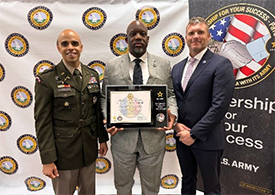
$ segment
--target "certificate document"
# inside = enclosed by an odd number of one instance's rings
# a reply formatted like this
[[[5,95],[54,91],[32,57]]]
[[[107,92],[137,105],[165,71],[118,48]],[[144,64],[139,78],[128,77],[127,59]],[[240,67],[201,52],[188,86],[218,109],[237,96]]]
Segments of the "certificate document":
[[[168,119],[167,110],[167,85],[106,85],[106,106],[107,128],[114,126],[118,128],[129,128],[127,129],[139,128],[154,129],[158,127],[162,127],[167,126]]]
[[[110,119],[111,123],[115,124],[118,123],[151,123],[151,91],[111,91],[110,94],[111,103],[110,114]]]

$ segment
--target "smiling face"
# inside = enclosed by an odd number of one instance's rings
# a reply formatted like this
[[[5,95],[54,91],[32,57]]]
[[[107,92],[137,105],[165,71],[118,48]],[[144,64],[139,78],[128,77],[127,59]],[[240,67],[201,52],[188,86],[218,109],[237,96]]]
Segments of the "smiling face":
[[[78,66],[80,61],[79,62],[80,55],[83,50],[83,46],[81,42],[80,38],[77,33],[72,30],[68,29],[66,30],[64,30],[59,36],[57,40],[57,48],[59,52],[62,56],[64,63],[75,68]]]
[[[204,49],[208,46],[207,45],[211,38],[207,24],[203,22],[197,20],[197,21],[188,24],[186,28],[186,38],[185,36],[186,42],[189,48],[190,56],[193,57],[199,53]]]
[[[146,51],[149,40],[148,31],[146,26],[141,22],[136,20],[131,23],[130,24],[127,29],[127,36],[126,41],[128,44],[130,53],[137,58],[141,57]]]

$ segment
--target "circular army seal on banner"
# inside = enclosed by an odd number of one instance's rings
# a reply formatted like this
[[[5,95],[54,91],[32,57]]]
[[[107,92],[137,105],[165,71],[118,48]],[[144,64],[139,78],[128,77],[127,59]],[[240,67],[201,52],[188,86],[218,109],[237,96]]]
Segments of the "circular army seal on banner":
[[[29,177],[24,180],[26,181],[24,181],[26,186],[29,191],[36,191],[41,190],[46,186],[46,182],[40,178],[36,177]]]
[[[36,152],[37,150],[37,140],[33,135],[29,134],[23,134],[25,135],[21,135],[17,140],[17,145],[20,151],[26,154],[32,154]]]
[[[160,20],[160,17],[159,12],[155,7],[151,6],[144,6],[137,10],[136,15],[136,20],[139,20],[143,22],[148,29],[149,30],[150,30],[156,27],[158,24]]]
[[[95,61],[91,61],[87,66],[97,71],[98,72],[100,81],[102,81],[104,77],[104,73],[106,64],[103,62],[99,60],[93,60]]]
[[[166,144],[165,148],[167,152],[172,152],[176,150],[176,140],[174,138],[173,133],[167,133],[166,136]]]
[[[42,73],[44,70],[54,67],[54,63],[50,62],[52,61],[44,60],[39,61],[35,66],[34,65],[33,72],[34,76],[37,76],[37,74]]]
[[[126,43],[126,39],[127,35],[123,33],[121,33],[116,35],[111,39],[110,44],[110,48],[113,54],[117,56],[118,56],[128,53],[128,44]]]
[[[11,55],[15,57],[21,57],[27,54],[29,49],[29,44],[26,38],[22,35],[18,33],[11,33],[13,34],[9,35],[5,42],[5,47],[7,52]]]
[[[10,128],[12,121],[10,116],[6,113],[2,111],[0,111],[0,131],[6,131]]]
[[[181,54],[184,48],[185,44],[185,43],[184,39],[182,35],[178,33],[170,33],[163,39],[162,44],[163,51],[169,56],[173,57],[177,56]]]
[[[108,172],[109,171],[111,167],[111,163],[107,158],[103,157],[98,157],[96,161],[96,173],[100,174],[104,174]]]
[[[17,164],[16,160],[9,156],[4,156],[0,158],[0,170],[4,173],[10,175],[11,175],[17,172],[18,168],[18,162]]]
[[[107,15],[106,15],[105,11],[100,8],[96,7],[92,7],[88,9],[83,13],[82,20],[83,22],[86,27],[92,30],[97,30],[101,28],[105,23],[107,19]]]
[[[173,189],[177,187],[179,179],[178,178],[175,174],[168,174],[161,178],[161,187],[165,188],[166,189]]]
[[[25,108],[29,106],[32,102],[33,96],[32,98],[32,93],[26,88],[22,86],[18,86],[14,88],[11,93],[11,97],[13,101],[15,104],[16,105],[22,108]]]
[[[5,76],[5,70],[1,63],[0,64],[0,82],[4,80]]]
[[[35,29],[42,30],[47,28],[50,24],[53,18],[53,14],[52,13],[47,7],[41,6],[37,6],[29,11],[28,16],[28,20],[31,26],[35,28]]]
[[[208,46],[211,51],[220,55],[227,57],[232,63],[236,80],[235,88],[238,89],[250,87],[266,79],[274,70],[275,36],[275,16],[267,10],[262,7],[256,5],[244,3],[239,3],[226,6],[211,14],[206,20],[207,24],[208,24],[212,40],[210,42]]]

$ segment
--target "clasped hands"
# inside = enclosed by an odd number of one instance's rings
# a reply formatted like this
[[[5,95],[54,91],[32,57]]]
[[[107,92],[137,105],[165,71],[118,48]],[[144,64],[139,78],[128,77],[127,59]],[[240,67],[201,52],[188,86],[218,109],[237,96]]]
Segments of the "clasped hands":
[[[176,123],[175,128],[174,126],[174,130],[178,133],[175,135],[179,137],[179,141],[180,141],[186,145],[189,146],[191,146],[195,141],[190,135],[190,131],[191,129],[183,124],[181,123]]]
[[[169,108],[167,109],[168,117],[168,125],[163,127],[159,127],[155,129],[157,130],[162,131],[164,131],[172,129],[173,125],[175,121],[176,116],[171,113]],[[125,129],[123,128],[117,128],[114,126],[110,127],[112,128],[108,128],[106,129],[108,133],[110,133],[112,136],[116,134],[117,132],[122,131]],[[107,121],[105,118],[103,121],[103,122],[106,126]]]

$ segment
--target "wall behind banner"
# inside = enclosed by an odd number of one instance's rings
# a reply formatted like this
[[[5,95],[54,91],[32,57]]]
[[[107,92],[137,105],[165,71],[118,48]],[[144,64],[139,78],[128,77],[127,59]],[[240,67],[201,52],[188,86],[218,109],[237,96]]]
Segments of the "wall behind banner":
[[[171,60],[171,66],[185,57],[188,53],[183,38],[189,17],[188,0],[162,1],[121,1],[117,0],[77,1],[68,0],[60,1],[47,0],[41,1],[26,1],[0,1],[0,8],[0,141],[0,194],[53,194],[50,180],[42,174],[40,158],[35,135],[33,110],[34,100],[34,83],[36,74],[58,63],[61,57],[56,48],[56,40],[59,33],[63,30],[69,28],[73,29],[81,36],[84,49],[80,60],[85,64],[89,64],[102,73],[107,60],[127,51],[127,45],[125,41],[125,33],[128,24],[138,16],[146,20],[151,29],[149,30],[150,40],[148,51]],[[168,194],[176,194],[180,192],[179,178],[181,177],[177,159],[174,151],[175,147],[175,141],[170,132],[167,132],[167,150],[163,166],[162,177],[162,186],[159,193]],[[113,174],[111,153],[109,152],[105,158],[99,160],[97,164],[97,194],[115,194],[115,189],[113,183]],[[140,194],[140,184],[137,171],[133,193]]]
[[[212,38],[216,40],[212,45],[212,49],[216,49],[216,52],[227,57],[233,61],[234,71],[236,78],[236,90],[225,118],[226,138],[226,146],[222,161],[221,176],[222,190],[223,194],[275,194],[275,155],[274,157],[275,149],[274,145],[275,137],[274,121],[275,101],[274,77],[275,57],[275,0],[255,0],[243,1],[231,0],[215,1],[215,6],[213,6],[213,1],[197,0],[191,0],[189,10],[190,17],[199,16],[206,18],[209,25]]]

